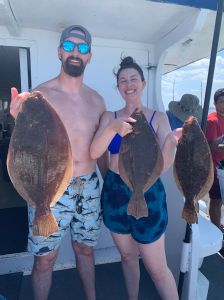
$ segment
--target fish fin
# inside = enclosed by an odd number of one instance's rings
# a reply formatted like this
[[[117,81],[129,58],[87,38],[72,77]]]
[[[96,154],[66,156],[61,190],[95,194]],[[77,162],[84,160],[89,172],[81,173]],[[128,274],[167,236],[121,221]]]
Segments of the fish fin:
[[[199,205],[198,201],[194,201],[195,209],[198,214],[199,212]]]
[[[142,217],[148,217],[148,209],[144,196],[143,191],[139,190],[141,191],[134,191],[134,192],[130,200],[128,205],[127,214],[131,215],[137,219],[141,218]]]
[[[56,220],[53,214],[51,213],[50,213],[36,217],[35,218],[33,224],[33,235],[37,235],[47,237],[53,233],[58,232],[58,225]]]
[[[182,212],[182,218],[185,219],[188,224],[192,224],[197,223],[198,225],[198,221],[197,212],[194,205],[188,206],[190,205],[186,204],[187,201],[186,201]]]

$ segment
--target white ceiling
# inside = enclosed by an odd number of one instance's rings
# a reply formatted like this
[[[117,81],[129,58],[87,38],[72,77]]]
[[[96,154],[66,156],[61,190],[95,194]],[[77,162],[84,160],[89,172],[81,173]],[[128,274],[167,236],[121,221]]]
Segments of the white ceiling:
[[[60,32],[65,27],[72,24],[80,24],[88,28],[92,35],[97,37],[127,40],[146,43],[154,43],[176,27],[196,9],[166,4],[156,3],[144,0],[57,0],[0,0],[0,25],[7,25],[9,30],[16,33],[20,27],[28,27],[51,30]]]
[[[0,25],[6,26],[11,35],[19,35],[21,28],[29,28],[44,29],[59,32],[68,25],[75,24],[80,24],[86,27],[91,33],[95,37],[126,40],[150,44],[154,44],[166,36],[186,20],[199,10],[195,8],[171,4],[157,3],[145,0],[59,0],[0,0]],[[190,35],[187,39],[192,39],[187,51],[184,55],[181,45],[184,40],[172,48],[167,55],[165,63],[171,66],[166,65],[164,72],[167,72],[184,65],[197,60],[210,54],[215,21],[215,11],[209,12],[205,23],[200,31]],[[219,49],[224,49],[224,17],[220,38]]]

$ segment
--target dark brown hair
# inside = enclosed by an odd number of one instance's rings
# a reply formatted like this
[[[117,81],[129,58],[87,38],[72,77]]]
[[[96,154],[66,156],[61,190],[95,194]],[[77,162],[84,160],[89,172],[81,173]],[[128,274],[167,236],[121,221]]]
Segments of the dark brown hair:
[[[217,102],[219,97],[224,96],[224,88],[221,88],[217,90],[214,95],[214,101],[216,105]]]
[[[132,68],[138,71],[138,72],[140,76],[142,81],[145,81],[144,74],[143,75],[143,70],[141,68],[134,60],[131,56],[128,56],[124,58],[121,58],[121,61],[120,66],[117,72],[114,72],[115,75],[117,79],[117,86],[118,84],[119,76],[121,71],[125,69]]]

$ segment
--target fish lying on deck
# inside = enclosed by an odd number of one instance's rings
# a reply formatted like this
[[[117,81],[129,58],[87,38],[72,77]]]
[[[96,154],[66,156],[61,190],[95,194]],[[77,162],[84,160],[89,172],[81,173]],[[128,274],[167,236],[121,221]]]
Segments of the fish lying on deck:
[[[58,200],[63,194],[69,183],[72,173],[72,156],[70,143],[64,126],[59,117],[40,92],[33,92],[27,100],[23,103],[21,112],[19,112],[11,138],[8,152],[7,163],[9,175],[14,186],[18,192],[27,202],[36,207],[36,212],[33,227],[33,235],[48,236],[53,233],[58,231],[58,225],[50,209]]]
[[[143,193],[157,180],[161,173],[163,168],[163,158],[161,150],[154,133],[150,127],[147,120],[142,112],[135,112],[130,116],[138,121],[131,124],[133,127],[133,132],[123,137],[121,144],[119,156],[119,172],[122,179],[133,192],[132,196],[129,202],[127,213],[133,216],[137,219],[148,216],[148,208]]]
[[[177,147],[174,164],[174,176],[177,186],[185,198],[185,202],[182,216],[189,224],[198,223],[197,213],[198,211],[198,202],[211,188],[214,178],[212,157],[210,149],[204,134],[201,129],[195,117],[191,116],[184,122],[182,136],[179,141]]]

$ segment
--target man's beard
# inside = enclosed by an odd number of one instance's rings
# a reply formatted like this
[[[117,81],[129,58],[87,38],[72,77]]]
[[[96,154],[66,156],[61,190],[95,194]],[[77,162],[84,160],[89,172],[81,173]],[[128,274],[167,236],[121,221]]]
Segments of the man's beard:
[[[84,63],[81,59],[76,57],[71,56],[67,58],[65,62],[62,63],[63,68],[65,73],[73,77],[78,77],[82,75],[85,69],[86,65],[84,65]],[[74,65],[69,63],[70,58],[71,59],[75,59],[75,60],[80,62],[80,65]]]

